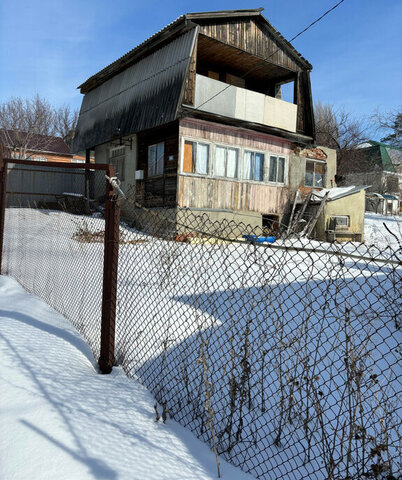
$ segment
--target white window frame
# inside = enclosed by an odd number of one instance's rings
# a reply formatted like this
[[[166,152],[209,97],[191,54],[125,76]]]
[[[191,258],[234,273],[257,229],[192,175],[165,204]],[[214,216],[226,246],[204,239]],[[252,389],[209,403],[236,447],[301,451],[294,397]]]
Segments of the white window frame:
[[[148,177],[154,177],[163,175],[164,171],[164,166],[165,146],[163,141],[158,143],[154,144],[148,146],[148,158],[147,156],[148,163],[148,167],[147,171]],[[151,169],[151,162],[150,153],[152,148],[155,148],[155,152],[156,156],[155,160],[152,164],[155,168]],[[158,157],[158,150],[161,145],[163,149],[162,155]]]
[[[109,164],[113,165],[115,170],[115,174],[120,181],[125,181],[125,169],[126,147],[124,146],[118,146],[114,147],[111,147],[109,151]]]
[[[280,185],[284,185],[287,184],[287,171],[288,161],[286,156],[285,155],[275,154],[270,153],[269,156],[269,162],[267,168],[267,183],[272,184]],[[275,180],[271,180],[270,177],[271,165],[272,157],[276,159],[278,166],[279,159],[283,159],[284,160],[283,165],[283,181],[278,181],[278,168],[276,168],[276,173]]]
[[[332,221],[335,225],[335,230],[337,227],[342,228],[349,228],[350,226],[350,216],[348,215],[331,215],[330,217],[330,221]],[[346,219],[346,225],[340,225],[342,224],[337,225],[336,219]]]
[[[260,185],[272,185],[285,186],[288,184],[289,172],[289,155],[278,153],[251,147],[246,147],[239,145],[233,145],[220,142],[216,143],[200,138],[191,137],[186,135],[181,137],[180,168],[180,174],[186,176],[196,176],[204,178],[218,179],[230,181],[253,183]],[[191,142],[195,144],[199,143],[208,145],[209,149],[208,166],[208,173],[206,174],[187,172],[184,171],[184,150],[185,142]],[[219,147],[229,149],[237,150],[237,173],[235,177],[220,176],[216,175],[214,161],[216,157],[216,148]],[[254,154],[260,154],[264,155],[264,163],[262,180],[257,180],[244,178],[244,156],[246,152],[250,152]],[[283,182],[275,182],[269,181],[269,169],[271,157],[284,158],[284,177]],[[227,163],[225,166],[225,175],[227,171]],[[227,162],[227,152],[224,160]]]
[[[234,146],[222,144],[214,144],[213,147],[212,163],[212,167],[211,171],[214,178],[219,178],[226,179],[234,181],[240,178],[239,174],[240,170],[240,162],[241,148]],[[221,148],[225,149],[225,156],[224,163],[225,161],[224,170],[224,175],[222,176],[216,174],[215,170],[216,152],[217,148]],[[227,168],[228,150],[232,150],[236,151],[237,155],[236,162],[236,172],[235,176],[231,177],[227,175]]]
[[[259,184],[266,183],[266,159],[269,158],[269,152],[251,148],[243,148],[242,151],[241,174],[242,173],[241,177],[241,181],[252,182]],[[244,157],[247,151],[247,153],[251,153],[253,154],[255,159],[255,154],[260,154],[264,156],[262,172],[262,180],[255,180],[254,178],[250,178],[251,179],[244,178]],[[251,171],[253,172],[253,177],[254,177],[254,160],[253,163],[253,167]]]
[[[304,177],[304,185],[305,187],[318,188],[325,188],[327,176],[327,163],[323,161],[318,160],[309,158],[306,158],[305,168]],[[317,164],[325,166],[324,167],[324,178],[323,185],[316,185],[315,178],[315,167]],[[310,162],[314,164],[313,176],[313,180],[312,185],[308,185],[306,181],[307,166],[307,162]]]

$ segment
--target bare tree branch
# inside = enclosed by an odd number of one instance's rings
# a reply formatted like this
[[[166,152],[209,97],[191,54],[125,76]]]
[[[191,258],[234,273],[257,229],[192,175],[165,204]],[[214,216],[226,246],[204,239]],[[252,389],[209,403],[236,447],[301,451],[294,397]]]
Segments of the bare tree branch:
[[[381,112],[378,110],[372,115],[371,120],[376,127],[377,132],[382,132],[387,134],[381,138],[381,141],[389,144],[395,147],[402,148],[402,109],[398,108],[387,112]]]
[[[32,99],[23,99],[20,97],[13,97],[0,105],[0,141],[6,149],[9,156],[13,155],[17,158],[29,158],[36,151],[48,151],[54,140],[55,135],[63,138],[66,142],[71,141],[73,136],[78,117],[78,111],[66,105],[58,108],[53,107],[46,99],[42,98],[37,94]]]
[[[367,129],[363,122],[352,118],[351,114],[343,109],[335,109],[334,106],[317,102],[314,111],[316,126],[316,140],[318,145],[326,146],[337,150],[340,156],[343,151],[356,148],[360,144],[368,140]]]

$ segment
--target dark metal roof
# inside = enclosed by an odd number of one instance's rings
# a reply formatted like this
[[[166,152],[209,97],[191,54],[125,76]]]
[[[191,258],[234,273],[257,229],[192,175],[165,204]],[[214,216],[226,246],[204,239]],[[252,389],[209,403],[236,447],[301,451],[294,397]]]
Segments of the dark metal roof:
[[[273,36],[277,39],[278,43],[302,64],[307,70],[311,70],[312,66],[282,35],[261,13],[263,8],[258,9],[236,10],[228,10],[209,12],[188,13],[179,17],[115,61],[110,64],[94,75],[92,76],[79,86],[81,93],[86,93],[108,79],[112,76],[126,68],[148,53],[148,49],[152,50],[167,39],[172,36],[187,28],[192,28],[187,22],[192,22],[224,19],[242,17],[254,17],[267,27]]]
[[[89,91],[84,97],[72,148],[74,153],[109,141],[116,137],[120,137],[170,122],[175,119],[190,60],[194,46],[197,28],[193,27],[152,53],[105,81],[95,89]]]
[[[210,21],[224,22],[231,18],[240,17],[251,17],[263,24],[275,38],[278,44],[287,51],[307,69],[311,69],[311,65],[302,57],[262,15],[262,8],[251,10],[237,10],[195,13],[189,13],[180,17],[90,78],[80,86],[81,92],[85,94],[71,151],[75,152],[94,147],[110,140],[173,121],[177,116],[177,112],[197,34],[200,25]]]

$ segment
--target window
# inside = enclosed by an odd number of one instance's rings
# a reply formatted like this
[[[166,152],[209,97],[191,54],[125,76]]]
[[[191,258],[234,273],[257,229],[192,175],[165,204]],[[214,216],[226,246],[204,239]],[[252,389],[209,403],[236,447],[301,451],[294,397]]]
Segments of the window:
[[[221,146],[216,146],[214,162],[214,176],[232,178],[237,178],[238,162],[238,149]]]
[[[209,145],[207,144],[196,142],[186,140],[184,145],[183,166],[183,172],[188,173],[193,173],[203,175],[207,175],[209,172]]]
[[[309,186],[313,187],[324,188],[325,184],[325,179],[326,167],[325,163],[306,160],[305,184],[305,186]]]
[[[330,230],[341,229],[345,229],[349,227],[350,225],[350,217],[345,215],[339,215],[337,216],[331,216],[330,219],[329,226]]]
[[[269,182],[282,183],[284,183],[285,179],[285,157],[270,156],[269,175]]]
[[[115,147],[110,149],[109,163],[114,166],[115,171],[115,175],[120,179],[118,180],[124,181],[125,177],[125,146]]]
[[[262,181],[264,176],[264,154],[256,152],[249,151],[245,151],[243,159],[243,179],[247,180]]]
[[[164,142],[148,146],[148,176],[150,177],[155,176],[162,175],[164,170]]]

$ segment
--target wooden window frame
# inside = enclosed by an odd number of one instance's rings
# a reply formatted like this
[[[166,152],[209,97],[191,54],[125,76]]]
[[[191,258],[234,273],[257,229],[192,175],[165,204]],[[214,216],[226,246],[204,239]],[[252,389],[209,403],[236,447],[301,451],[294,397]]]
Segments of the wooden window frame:
[[[110,147],[109,154],[108,163],[114,166],[116,175],[120,181],[125,181],[125,167],[126,151],[125,146],[118,146],[116,147]],[[117,153],[121,151],[123,153]]]
[[[164,142],[159,142],[148,146],[147,162],[147,177],[151,178],[160,176],[164,174],[164,169],[165,147]],[[152,170],[151,167],[151,163],[150,152],[153,147],[155,147],[155,156],[156,156],[155,160],[152,164]],[[158,148],[162,145],[163,147],[163,151],[162,155],[158,158]],[[159,172],[158,165],[161,166],[161,172]]]
[[[268,152],[256,150],[255,149],[243,148],[242,151],[243,155],[242,156],[243,161],[242,164],[242,176],[241,181],[254,182],[258,183],[259,184],[263,183],[267,183],[265,177],[266,159],[269,154]],[[258,154],[263,155],[262,180],[255,180],[254,176],[255,154]],[[244,178],[244,164],[245,158],[244,158],[246,153],[252,153],[253,155],[253,159],[251,171],[253,173],[252,178]]]
[[[230,146],[222,144],[214,144],[214,148],[212,166],[212,176],[215,178],[221,178],[231,180],[239,180],[239,160],[241,152],[241,148],[233,146]],[[224,163],[225,161],[224,170],[224,176],[219,175],[219,177],[215,172],[215,168],[216,152],[217,148],[225,149],[225,156]],[[236,160],[236,174],[232,177],[227,175],[227,168],[228,150],[235,150],[237,155]]]
[[[289,156],[285,154],[272,153],[268,150],[263,150],[254,148],[250,148],[240,145],[234,145],[222,143],[215,143],[208,140],[183,135],[181,139],[180,164],[180,174],[187,176],[196,176],[204,178],[217,179],[247,183],[254,183],[259,185],[263,184],[268,185],[287,186],[289,177]],[[187,141],[193,144],[200,144],[208,145],[208,173],[205,174],[201,173],[184,171],[185,161],[185,145]],[[237,168],[236,177],[218,176],[215,171],[216,147],[225,148],[226,152],[225,157],[225,162],[227,162],[227,149],[237,150]],[[244,177],[245,170],[244,167],[244,157],[247,151],[253,154],[259,154],[264,156],[264,162],[262,172],[262,180],[254,180],[254,178],[248,179]],[[284,158],[284,175],[283,182],[275,182],[269,181],[269,167],[271,157]],[[225,176],[227,172],[227,163],[225,163]]]
[[[283,155],[273,154],[269,154],[268,175],[267,183],[279,185],[285,185],[287,182],[287,166],[288,164],[287,157]],[[279,181],[278,178],[278,173],[279,171],[277,167],[276,170],[275,180],[271,180],[270,178],[271,166],[271,162],[273,158],[277,160],[277,166],[279,162],[279,159],[283,159],[283,181]]]
[[[326,162],[313,159],[306,158],[304,182],[305,187],[318,188],[325,188],[327,176],[327,166]],[[322,185],[317,185],[316,182],[316,165],[319,165],[324,166],[323,183]],[[307,164],[311,162],[314,166],[313,171],[312,183],[308,185],[306,176],[307,172]]]
[[[195,176],[207,177],[211,177],[211,149],[212,145],[211,142],[205,141],[202,139],[195,139],[187,137],[183,137],[182,142],[181,165],[181,169],[180,167],[181,174]],[[191,143],[196,146],[196,152],[199,144],[206,145],[208,148],[207,171],[207,173],[201,173],[197,172],[197,158],[192,160],[193,171],[189,172],[184,170],[185,160],[185,148],[186,142]],[[194,156],[194,146],[191,154]]]

